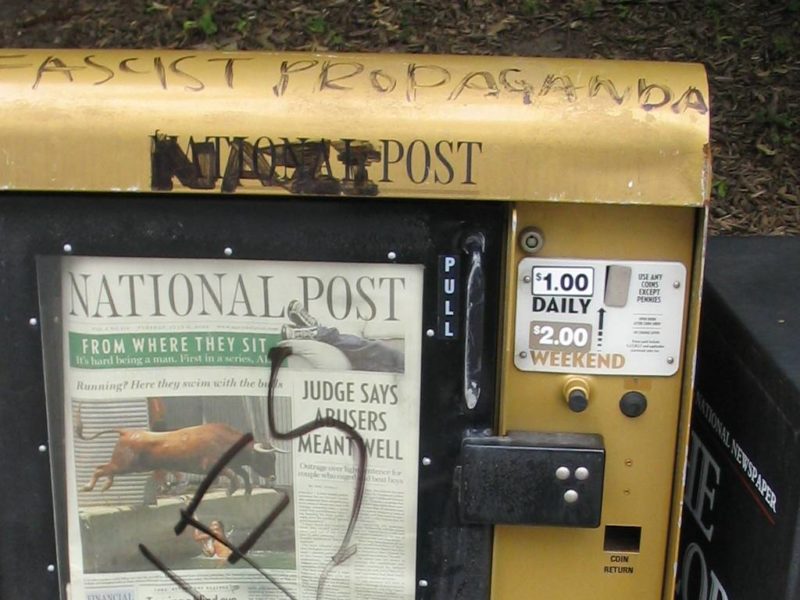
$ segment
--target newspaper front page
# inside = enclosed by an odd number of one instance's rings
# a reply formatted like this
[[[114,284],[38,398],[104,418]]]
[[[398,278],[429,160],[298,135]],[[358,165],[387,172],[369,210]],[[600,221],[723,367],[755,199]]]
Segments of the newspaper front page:
[[[415,589],[422,290],[422,265],[182,259],[67,257],[60,262],[68,540],[72,600],[169,600],[189,597],[140,553],[140,543],[206,598],[213,600],[298,599],[412,599]],[[277,430],[284,431],[330,416],[351,426],[363,437],[368,455],[363,503],[350,543],[356,551],[338,566],[329,566],[348,529],[356,487],[357,453],[353,441],[336,429],[321,428],[289,441],[276,440],[267,419],[268,350],[287,345],[292,353],[279,369],[274,401]],[[241,560],[233,566],[226,559],[231,551],[192,526],[177,536],[173,528],[208,470],[243,433],[252,432],[256,443],[246,446],[206,494],[194,516],[236,546],[286,497],[289,503],[248,554],[278,585],[270,582]]]

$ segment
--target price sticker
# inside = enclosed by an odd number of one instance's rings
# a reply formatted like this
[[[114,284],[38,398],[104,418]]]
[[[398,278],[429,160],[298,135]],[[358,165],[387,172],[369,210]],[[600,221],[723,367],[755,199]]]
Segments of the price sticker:
[[[577,351],[590,349],[592,335],[592,325],[582,323],[561,323],[539,322],[533,321],[531,325],[530,349],[548,350],[556,348],[562,351]]]
[[[527,257],[519,262],[515,334],[515,364],[520,370],[542,372],[658,376],[670,376],[678,371],[681,359],[686,300],[687,268],[679,262],[629,261]]]
[[[592,296],[594,292],[594,269],[583,267],[534,267],[532,281],[534,295],[583,296]]]

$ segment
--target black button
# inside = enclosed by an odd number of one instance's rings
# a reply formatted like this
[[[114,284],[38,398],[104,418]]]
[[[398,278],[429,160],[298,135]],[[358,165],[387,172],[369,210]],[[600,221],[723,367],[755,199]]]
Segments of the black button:
[[[580,389],[574,389],[569,393],[568,400],[568,405],[571,410],[575,412],[582,412],[588,407],[588,399],[584,391]]]
[[[635,391],[624,393],[620,401],[620,409],[622,413],[628,417],[634,418],[639,416],[644,413],[647,408],[647,399],[642,393]]]

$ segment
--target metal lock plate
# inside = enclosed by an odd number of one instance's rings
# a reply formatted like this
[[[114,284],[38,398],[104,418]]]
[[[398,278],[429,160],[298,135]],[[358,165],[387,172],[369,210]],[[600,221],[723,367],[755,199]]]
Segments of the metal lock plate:
[[[461,518],[467,523],[494,524],[543,525],[593,528],[599,526],[602,504],[605,453],[602,437],[594,434],[511,432],[508,437],[467,438],[462,445],[460,476],[458,483]]]

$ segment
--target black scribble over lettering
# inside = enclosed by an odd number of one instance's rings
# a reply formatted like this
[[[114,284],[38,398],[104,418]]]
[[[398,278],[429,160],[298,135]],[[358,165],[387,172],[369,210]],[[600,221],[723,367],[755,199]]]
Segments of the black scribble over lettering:
[[[354,62],[339,62],[325,61],[322,65],[319,77],[318,89],[322,91],[329,89],[347,91],[353,88],[345,86],[337,82],[357,76],[365,70],[362,64]],[[349,72],[341,73],[334,76],[333,72],[336,67],[342,67],[349,68]]]
[[[38,88],[44,74],[52,72],[55,73],[61,73],[66,76],[67,79],[70,83],[74,81],[72,71],[87,68],[83,66],[69,66],[56,56],[48,56],[40,65],[37,71],[35,81],[32,87],[34,90]]]
[[[708,107],[701,91],[697,88],[691,85],[676,102],[671,107],[673,112],[677,114],[684,112],[688,109],[692,109],[696,111],[700,114],[706,114],[708,111]]]
[[[448,101],[456,100],[462,93],[466,89],[484,92],[484,97],[499,97],[500,91],[493,75],[487,71],[471,72],[464,76],[448,97]]]
[[[417,93],[417,89],[428,88],[436,88],[447,84],[451,78],[450,72],[445,68],[435,65],[421,65],[414,63],[408,65],[407,74],[407,84],[406,97],[407,101],[412,102],[416,101]],[[419,73],[424,70],[436,73],[439,77],[437,81],[431,82],[424,84],[420,83]]]
[[[169,70],[173,73],[193,81],[196,85],[185,85],[183,90],[197,92],[201,91],[205,88],[205,84],[201,80],[178,67],[178,65],[183,61],[196,58],[193,54],[187,56],[179,57],[170,63]]]
[[[526,106],[532,104],[531,97],[533,90],[533,86],[524,80],[514,81],[509,80],[509,74],[513,73],[517,74],[521,73],[521,69],[512,68],[501,70],[498,80],[507,92],[522,93],[523,102]]]
[[[94,54],[92,55],[88,55],[84,57],[84,62],[89,66],[99,70],[106,75],[105,79],[100,80],[93,82],[93,85],[101,85],[109,81],[114,78],[115,74],[113,70],[105,65],[99,63],[93,60],[95,56]]]
[[[609,79],[603,78],[602,78],[594,74],[589,81],[588,88],[588,94],[589,98],[596,97],[601,90],[605,90],[610,97],[617,105],[621,105],[626,101],[630,94],[630,87],[627,87],[620,93],[613,82]]]
[[[375,149],[371,142],[349,138],[333,141],[322,138],[317,140],[301,137],[294,140],[283,138],[277,143],[267,136],[261,136],[252,141],[240,136],[205,136],[205,141],[197,141],[191,136],[184,149],[179,143],[178,136],[165,134],[157,130],[151,138],[151,186],[152,190],[167,191],[173,190],[173,178],[177,178],[181,185],[193,189],[215,189],[221,178],[220,191],[227,193],[235,192],[246,181],[257,180],[263,187],[280,187],[294,194],[376,196],[379,192],[378,185],[369,178],[368,166],[381,160],[381,152]],[[341,178],[334,175],[331,155],[334,150],[345,171]],[[223,172],[219,167],[224,159],[226,164]],[[223,155],[227,149],[227,160]]]
[[[568,102],[573,102],[577,100],[576,88],[569,76],[565,75],[549,74],[545,79],[539,92],[538,96],[546,96],[553,90],[559,90],[563,92],[565,97]]]
[[[351,557],[357,550],[357,546],[351,544],[351,540],[360,512],[363,500],[366,477],[367,456],[366,447],[363,437],[352,427],[342,421],[329,417],[315,419],[287,432],[278,432],[275,427],[274,410],[274,390],[277,383],[277,373],[282,363],[291,353],[291,349],[287,347],[272,347],[268,354],[271,365],[271,369],[268,392],[268,425],[271,435],[278,440],[291,440],[319,429],[326,428],[332,428],[342,432],[350,438],[358,449],[358,464],[357,468],[355,490],[349,523],[341,543],[337,551],[331,558],[319,578],[316,596],[317,600],[322,600],[326,580],[331,571]]]
[[[666,86],[655,83],[648,84],[644,78],[640,78],[638,82],[638,100],[641,108],[646,111],[650,111],[668,104],[672,98],[672,90]],[[660,99],[657,97],[660,95]]]
[[[291,353],[291,348],[273,347],[269,352],[271,367],[267,398],[268,426],[271,436],[278,440],[293,440],[321,428],[333,428],[343,433],[351,439],[358,451],[355,491],[348,525],[339,547],[323,569],[318,580],[316,595],[317,600],[322,600],[326,581],[333,569],[345,562],[357,552],[357,545],[350,543],[359,517],[363,501],[366,478],[367,454],[364,439],[354,428],[342,421],[329,417],[314,419],[290,431],[280,432],[275,428],[274,397],[278,373],[282,364]],[[216,478],[226,469],[227,465],[254,437],[248,432],[224,453],[204,478],[186,509],[180,510],[180,518],[174,529],[176,535],[182,534],[188,526],[193,527],[229,548],[232,553],[227,559],[232,565],[242,559],[291,600],[297,600],[285,587],[246,555],[256,542],[266,531],[289,504],[289,496],[284,492],[279,492],[281,497],[278,503],[238,548],[193,517],[204,496]],[[141,542],[138,547],[141,554],[160,571],[195,600],[209,600],[176,574]]]
[[[234,86],[234,62],[254,60],[251,58],[235,58],[228,57],[224,58],[212,58],[208,59],[208,63],[225,61],[225,81],[228,88],[233,90]]]
[[[134,61],[138,61],[140,59],[137,57],[129,57],[120,61],[119,66],[120,71],[125,73],[138,74],[147,74],[147,71],[139,71],[132,68],[129,64]]]
[[[9,69],[20,69],[32,67],[32,63],[12,64],[4,64],[0,63],[0,70]],[[5,55],[0,55],[0,60],[9,59],[25,59],[29,56],[26,54],[7,54]]]
[[[282,492],[280,500],[263,521],[257,526],[239,548],[235,547],[226,539],[218,535],[208,527],[194,518],[194,514],[206,493],[214,481],[222,472],[230,461],[246,446],[253,441],[252,433],[247,433],[228,449],[212,468],[199,486],[187,508],[180,511],[180,519],[173,529],[178,536],[190,525],[196,528],[231,550],[232,554],[227,559],[231,564],[244,560],[267,580],[291,600],[297,600],[282,584],[257,565],[246,553],[287,506],[289,502],[288,495]],[[209,600],[176,574],[144,545],[140,543],[138,547],[141,554],[159,570],[195,600]]]
[[[294,62],[282,61],[280,68],[280,77],[278,82],[272,89],[275,96],[280,97],[284,95],[288,87],[290,74],[304,71],[314,67],[320,62],[316,60],[299,60]]]
[[[253,440],[252,433],[246,433],[232,446],[227,450],[212,468],[201,483],[194,495],[188,507],[184,512],[189,516],[193,516],[205,494],[216,479],[240,450]],[[185,529],[188,523],[187,519],[183,516],[174,529],[176,535],[180,535]]]
[[[159,80],[162,89],[167,90],[166,72],[162,59],[159,57],[155,57],[153,61],[155,71]]]
[[[373,88],[380,93],[387,93],[391,92],[396,88],[397,82],[396,78],[389,74],[379,69],[370,72],[370,82]]]
[[[191,596],[195,600],[208,600],[196,591],[184,580],[167,567],[159,558],[150,552],[146,546],[140,543],[138,546],[139,550],[145,558],[153,564],[178,586]]]

